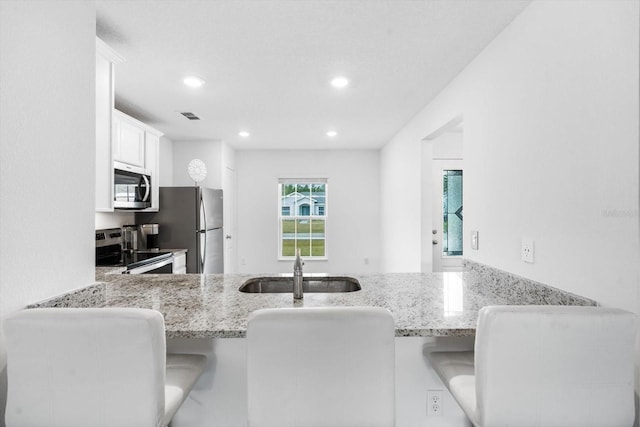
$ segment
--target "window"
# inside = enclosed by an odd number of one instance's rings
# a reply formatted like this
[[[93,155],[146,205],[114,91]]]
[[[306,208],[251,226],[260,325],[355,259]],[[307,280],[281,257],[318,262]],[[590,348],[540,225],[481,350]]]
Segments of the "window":
[[[463,248],[463,170],[443,170],[443,243],[442,248],[443,252],[443,256],[461,256]]]
[[[279,214],[279,258],[295,257],[296,248],[300,248],[301,256],[311,258],[326,258],[327,190],[327,183],[325,179],[301,180],[291,179],[281,179],[279,183],[279,205],[278,210]]]

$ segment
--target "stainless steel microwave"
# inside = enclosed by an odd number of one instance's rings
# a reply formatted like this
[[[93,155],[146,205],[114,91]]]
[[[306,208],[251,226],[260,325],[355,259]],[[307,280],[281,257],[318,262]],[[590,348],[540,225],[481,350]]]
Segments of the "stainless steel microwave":
[[[114,209],[134,209],[139,210],[151,207],[151,200],[152,196],[151,185],[151,171],[123,163],[114,161]]]

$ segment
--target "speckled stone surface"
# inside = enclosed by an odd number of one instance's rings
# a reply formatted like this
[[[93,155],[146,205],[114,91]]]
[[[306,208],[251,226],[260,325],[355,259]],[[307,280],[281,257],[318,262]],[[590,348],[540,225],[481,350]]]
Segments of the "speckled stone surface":
[[[302,301],[294,301],[291,293],[281,294],[256,294],[242,293],[237,290],[247,279],[260,276],[278,276],[273,274],[195,275],[128,275],[99,273],[102,281],[80,291],[33,305],[29,307],[141,307],[160,311],[165,317],[167,337],[201,338],[222,337],[245,337],[248,314],[258,309],[280,307],[377,306],[389,309],[393,314],[396,325],[396,336],[466,336],[475,334],[478,309],[488,305],[543,304],[596,305],[595,301],[573,295],[478,264],[468,264],[466,272],[458,273],[344,274],[359,279],[363,290],[347,293],[306,293]]]
[[[475,283],[475,291],[479,293],[482,292],[500,296],[508,300],[512,300],[521,301],[521,304],[528,305],[596,305],[595,301],[537,282],[472,261],[465,260],[464,263],[467,273],[468,279]]]
[[[27,308],[50,307],[100,307],[105,306],[106,302],[105,297],[105,293],[106,283],[97,282],[84,288],[55,297],[27,306]]]
[[[127,269],[124,267],[96,267],[96,272],[95,277],[96,281],[102,281],[106,279],[107,275],[116,274],[120,274]]]

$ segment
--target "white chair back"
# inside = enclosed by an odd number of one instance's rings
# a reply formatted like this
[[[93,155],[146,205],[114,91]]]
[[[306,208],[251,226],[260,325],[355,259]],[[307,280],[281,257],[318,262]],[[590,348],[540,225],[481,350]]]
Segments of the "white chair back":
[[[302,308],[258,310],[250,315],[247,331],[248,361],[248,427],[358,426],[387,427],[395,424],[395,335],[394,320],[387,309],[368,307],[335,307],[331,308]]]
[[[51,308],[23,310],[8,317],[5,321],[7,356],[8,394],[5,420],[7,427],[40,426],[91,427],[162,427],[165,401],[165,333],[163,317],[159,312],[145,309],[122,308],[78,309]]]
[[[494,306],[480,309],[475,346],[475,379],[478,426],[631,426],[634,419],[634,369],[635,315],[621,310],[593,307],[541,306]]]

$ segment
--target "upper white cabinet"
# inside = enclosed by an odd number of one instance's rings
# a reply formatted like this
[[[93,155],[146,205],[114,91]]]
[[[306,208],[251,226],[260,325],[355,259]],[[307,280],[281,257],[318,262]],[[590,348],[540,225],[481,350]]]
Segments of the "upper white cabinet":
[[[114,51],[101,40],[96,37],[96,156],[95,167],[96,181],[95,201],[96,211],[107,212],[113,211],[113,168],[112,145],[112,115],[114,104],[114,64],[122,62],[123,58]]]
[[[96,37],[96,190],[95,194],[96,206],[96,211],[105,212],[114,212],[114,161],[120,162],[147,169],[151,176],[152,194],[152,206],[145,211],[159,210],[159,140],[162,133],[140,121],[126,114],[114,109],[114,65],[125,60],[101,40]]]
[[[132,165],[146,169],[151,174],[151,196],[152,206],[144,211],[157,211],[159,207],[159,140],[163,133],[130,116],[117,110],[113,110],[113,160]]]
[[[125,114],[115,110],[113,116],[113,160],[145,168],[145,131],[141,124]]]

